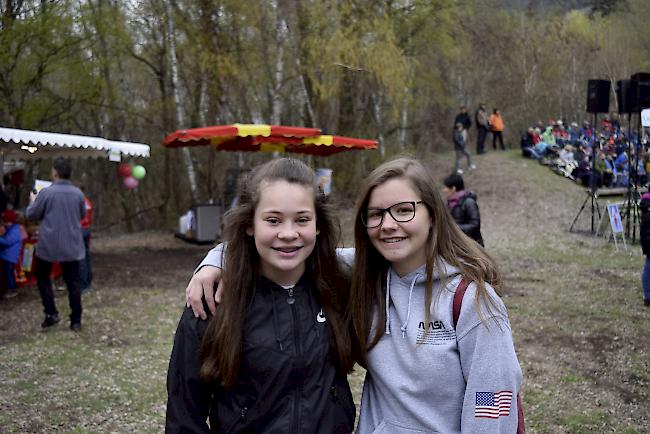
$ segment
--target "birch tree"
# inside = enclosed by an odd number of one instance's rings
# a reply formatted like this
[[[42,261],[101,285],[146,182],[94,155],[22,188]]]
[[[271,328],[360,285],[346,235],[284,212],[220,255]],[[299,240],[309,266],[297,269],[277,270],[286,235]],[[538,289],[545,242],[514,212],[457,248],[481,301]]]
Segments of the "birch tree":
[[[172,1],[167,2],[166,15],[169,43],[169,58],[171,73],[171,84],[174,102],[175,112],[175,126],[182,127],[185,123],[183,108],[181,100],[178,76],[178,65],[176,47],[174,16],[172,9]],[[181,150],[186,172],[188,177],[191,197],[195,204],[198,200],[198,188],[195,170],[190,151],[188,148],[184,147]]]

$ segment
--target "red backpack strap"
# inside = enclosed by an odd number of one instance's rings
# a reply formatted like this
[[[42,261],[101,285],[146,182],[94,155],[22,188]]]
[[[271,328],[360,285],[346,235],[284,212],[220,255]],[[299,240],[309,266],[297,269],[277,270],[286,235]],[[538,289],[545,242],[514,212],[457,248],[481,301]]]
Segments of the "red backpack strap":
[[[463,298],[467,288],[470,282],[463,277],[462,277],[456,289],[453,301],[453,325],[455,330],[460,315],[462,304]]]
[[[517,434],[525,434],[525,426],[523,409],[522,405],[522,401],[519,393],[518,392],[517,397],[518,419]]]

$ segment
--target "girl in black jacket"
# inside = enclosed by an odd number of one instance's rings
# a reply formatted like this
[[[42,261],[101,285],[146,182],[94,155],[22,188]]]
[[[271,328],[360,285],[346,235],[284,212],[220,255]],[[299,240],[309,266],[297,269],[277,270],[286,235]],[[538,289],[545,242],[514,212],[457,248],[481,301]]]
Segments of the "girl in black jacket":
[[[215,315],[207,322],[195,317],[190,309],[185,309],[178,327],[169,367],[167,384],[168,394],[166,432],[262,433],[351,433],[354,425],[355,409],[347,378],[353,364],[350,336],[344,312],[349,286],[349,277],[336,260],[335,249],[338,243],[339,227],[323,197],[317,194],[313,170],[298,160],[284,158],[271,161],[255,169],[240,186],[238,205],[226,214],[224,232],[228,247],[223,274],[224,293]]]

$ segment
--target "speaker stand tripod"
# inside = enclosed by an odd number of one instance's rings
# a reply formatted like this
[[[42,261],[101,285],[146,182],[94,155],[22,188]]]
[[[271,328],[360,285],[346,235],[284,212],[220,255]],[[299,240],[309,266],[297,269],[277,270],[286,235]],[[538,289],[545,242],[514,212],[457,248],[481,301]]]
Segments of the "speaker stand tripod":
[[[601,148],[601,144],[596,136],[597,114],[595,111],[593,114],[594,118],[594,122],[592,126],[593,130],[591,153],[591,164],[590,187],[587,191],[587,195],[580,208],[577,214],[570,225],[569,232],[572,232],[575,224],[586,206],[588,201],[591,199],[591,234],[594,234],[596,230],[595,225],[595,213],[597,212],[599,222],[602,217],[600,207],[597,198],[597,192],[598,186],[596,180],[596,159],[598,158],[598,154]]]
[[[597,192],[592,190],[587,190],[585,199],[582,204],[578,212],[574,218],[569,228],[569,232],[573,232],[574,226],[581,214],[586,207],[588,202],[591,200],[591,233],[594,234],[595,232],[595,213],[599,214],[598,215],[598,221],[600,221],[602,217],[600,208],[597,197]]]

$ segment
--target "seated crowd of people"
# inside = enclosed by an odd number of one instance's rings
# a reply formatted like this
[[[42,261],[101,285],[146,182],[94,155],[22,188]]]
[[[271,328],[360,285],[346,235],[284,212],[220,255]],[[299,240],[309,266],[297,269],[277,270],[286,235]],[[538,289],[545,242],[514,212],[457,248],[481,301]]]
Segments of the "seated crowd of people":
[[[567,127],[562,120],[551,120],[545,125],[542,121],[538,121],[536,126],[530,126],[522,136],[520,144],[523,156],[537,160],[541,163],[547,165],[555,172],[586,186],[594,186],[600,188],[627,187],[632,176],[632,181],[638,180],[638,186],[645,186],[649,180],[647,174],[650,170],[650,154],[647,149],[648,144],[645,139],[641,141],[635,132],[628,133],[616,117],[605,116],[597,129],[587,121],[583,122],[581,127],[574,121]],[[595,154],[596,161],[591,160]]]

